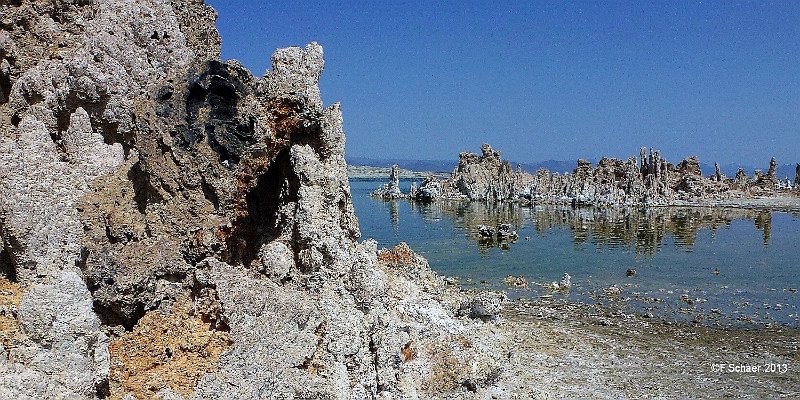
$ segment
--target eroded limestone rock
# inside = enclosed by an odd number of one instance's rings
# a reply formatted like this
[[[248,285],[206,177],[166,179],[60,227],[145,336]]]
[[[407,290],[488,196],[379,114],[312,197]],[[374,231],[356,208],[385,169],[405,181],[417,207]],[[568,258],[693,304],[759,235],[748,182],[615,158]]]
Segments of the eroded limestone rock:
[[[754,182],[754,186],[758,188],[763,191],[771,192],[775,191],[777,187],[779,182],[777,176],[777,162],[775,158],[771,158],[767,173],[763,173],[760,171],[756,171]]]
[[[7,262],[6,273],[26,290],[18,313],[24,336],[2,358],[3,365],[16,371],[12,379],[4,372],[0,390],[18,394],[16,398],[88,398],[104,392],[108,363],[102,361],[107,342],[80,271],[87,250],[81,243],[82,226],[77,205],[96,179],[115,171],[133,150],[131,134],[134,98],[162,80],[182,76],[194,56],[188,47],[173,11],[205,7],[199,2],[185,2],[174,8],[168,3],[152,1],[40,1],[4,2],[2,6],[3,23],[0,27],[0,87],[0,227]],[[71,321],[59,322],[62,315]]]
[[[508,162],[501,159],[500,153],[485,144],[481,156],[471,153],[461,153],[459,165],[448,180],[428,179],[409,198],[423,202],[441,200],[520,201],[527,202],[582,204],[601,206],[677,205],[710,200],[724,200],[755,195],[771,195],[779,185],[776,176],[777,163],[772,159],[768,173],[758,173],[752,181],[742,171],[732,180],[726,179],[719,171],[718,164],[714,177],[704,177],[701,172],[699,158],[693,156],[683,160],[675,166],[665,160],[658,150],[642,148],[638,160],[634,157],[624,160],[603,157],[594,167],[588,160],[578,160],[576,167],[571,173],[560,175],[543,169],[532,175],[520,169],[512,170]]]
[[[481,146],[482,155],[479,156],[473,153],[464,152],[459,155],[459,163],[449,181],[449,186],[456,188],[460,193],[470,200],[487,200],[494,201],[511,200],[522,187],[520,180],[526,176],[513,170],[508,162],[501,159],[500,153],[487,144]]]
[[[794,181],[795,187],[800,187],[800,163],[797,163],[796,165],[796,169],[795,171],[796,173]]]
[[[109,354],[109,392],[112,397],[121,397],[129,393],[139,399],[153,398],[164,391],[169,391],[174,398],[190,398],[201,377],[208,373],[214,373],[217,369],[220,356],[230,345],[229,335],[227,331],[215,329],[212,324],[203,320],[201,314],[193,307],[190,299],[179,299],[168,312],[150,311],[143,316],[132,331],[124,333],[111,341],[108,348]]]
[[[399,185],[400,177],[400,167],[396,164],[391,167],[389,178],[389,183],[385,184],[370,194],[373,198],[374,197],[386,200],[393,200],[407,197],[406,194],[402,193]]]
[[[0,353],[0,398],[116,398],[137,397],[214,399],[309,398],[428,398],[480,391],[494,382],[500,364],[490,326],[479,318],[497,316],[499,302],[472,299],[445,285],[408,246],[394,250],[397,260],[379,259],[374,241],[358,242],[360,234],[347,179],[340,105],[323,106],[318,84],[324,65],[321,45],[279,49],[272,57],[272,70],[257,78],[235,61],[219,61],[219,38],[213,26],[214,12],[199,0],[35,1],[3,3],[4,22],[0,26],[0,127],[0,272],[22,293],[18,305],[3,307],[1,324],[10,326]],[[475,304],[477,320],[456,315],[464,302]],[[485,150],[486,163],[499,164],[499,154]]]

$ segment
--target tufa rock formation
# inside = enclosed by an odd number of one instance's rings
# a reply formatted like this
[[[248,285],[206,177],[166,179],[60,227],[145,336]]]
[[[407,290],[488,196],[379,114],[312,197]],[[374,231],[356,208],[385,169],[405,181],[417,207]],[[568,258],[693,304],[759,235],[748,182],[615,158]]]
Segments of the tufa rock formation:
[[[399,185],[400,177],[400,167],[396,164],[391,167],[389,178],[389,183],[384,185],[370,194],[373,198],[374,197],[386,200],[393,200],[407,197],[406,194],[402,193]]]
[[[450,178],[443,181],[428,179],[410,198],[425,202],[441,199],[460,199],[490,201],[519,201],[528,202],[585,204],[603,206],[660,205],[677,205],[700,201],[722,200],[749,196],[754,187],[756,195],[768,195],[774,192],[778,184],[776,173],[776,161],[772,159],[769,172],[765,174],[757,173],[753,182],[741,170],[733,181],[725,179],[716,164],[716,174],[709,179],[702,175],[698,158],[693,156],[681,161],[675,166],[665,160],[657,150],[642,148],[638,160],[634,157],[624,160],[603,157],[595,167],[588,160],[578,160],[577,165],[571,174],[552,174],[548,171],[541,170],[532,175],[519,169],[513,171],[507,161],[501,160],[500,154],[484,143],[482,157],[469,153],[461,153],[459,165]]]
[[[741,191],[749,191],[751,184],[751,182],[743,168],[738,168],[735,176],[733,182],[733,187]]]
[[[525,184],[519,180],[525,176],[519,172],[513,171],[508,161],[502,160],[500,153],[487,144],[481,146],[482,156],[467,152],[459,154],[459,163],[449,181],[451,187],[470,200],[480,200],[501,201],[512,198],[514,194]]]
[[[513,200],[518,192],[523,189],[530,180],[530,175],[525,173],[521,169],[513,170],[508,161],[501,159],[501,154],[493,149],[488,143],[481,146],[482,155],[463,151],[459,156],[459,163],[453,172],[450,178],[442,182],[431,178],[424,181],[411,197],[418,201],[427,202],[436,200],[440,198],[457,198],[475,201],[500,201]]]
[[[800,163],[798,163],[796,164],[795,177],[794,184],[796,188],[800,188]]]
[[[429,203],[441,199],[443,194],[443,181],[430,177],[426,177],[426,179],[422,182],[418,188],[414,188],[409,194],[409,198],[422,203]]]
[[[266,76],[254,77],[236,61],[220,61],[214,11],[198,0],[3,1],[0,33],[0,274],[0,317],[0,398],[31,399],[157,398],[212,399],[313,398],[341,399],[446,397],[484,391],[498,375],[499,362],[491,344],[498,339],[486,322],[496,316],[502,301],[488,295],[469,297],[449,288],[406,246],[378,254],[374,241],[361,242],[346,175],[341,109],[337,103],[324,108],[317,85],[323,69],[323,49],[317,44],[276,50]]]
[[[754,187],[757,188],[758,192],[762,192],[764,191],[771,192],[775,190],[778,184],[777,171],[777,163],[775,157],[771,158],[768,170],[766,174],[758,170],[755,173],[755,178]]]

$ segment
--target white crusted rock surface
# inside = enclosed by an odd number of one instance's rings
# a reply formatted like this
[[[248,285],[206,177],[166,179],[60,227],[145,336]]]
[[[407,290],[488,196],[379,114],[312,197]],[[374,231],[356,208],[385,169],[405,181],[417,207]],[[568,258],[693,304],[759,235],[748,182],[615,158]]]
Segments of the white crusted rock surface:
[[[3,306],[3,346],[0,352],[0,398],[130,398],[195,399],[328,398],[459,398],[482,395],[499,373],[499,355],[493,350],[498,336],[491,331],[494,323],[457,315],[462,303],[482,304],[478,317],[496,316],[495,303],[473,300],[446,285],[406,245],[378,254],[374,241],[361,242],[346,173],[342,111],[339,104],[323,107],[318,84],[324,65],[322,47],[315,43],[275,51],[270,72],[256,78],[236,61],[219,61],[219,37],[212,24],[216,14],[199,0],[49,1],[3,2],[0,29],[0,216],[0,278],[21,292],[13,306]]]

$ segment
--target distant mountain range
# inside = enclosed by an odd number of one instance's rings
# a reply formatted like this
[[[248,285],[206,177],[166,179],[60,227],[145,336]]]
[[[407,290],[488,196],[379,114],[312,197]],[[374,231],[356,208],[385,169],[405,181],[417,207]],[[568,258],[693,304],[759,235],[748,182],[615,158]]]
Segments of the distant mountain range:
[[[444,172],[449,173],[453,171],[458,164],[458,160],[420,160],[398,159],[378,159],[362,157],[347,157],[348,165],[355,166],[363,166],[387,168],[395,164],[399,165],[401,168],[413,171]],[[538,163],[520,163],[523,169],[530,172],[534,172],[544,167],[552,172],[571,172],[575,167],[577,161],[565,161],[550,160]],[[511,164],[515,169],[517,164],[512,161]]]
[[[458,160],[421,160],[399,159],[378,159],[363,157],[347,157],[348,164],[353,166],[390,167],[394,164],[398,164],[401,168],[413,171],[438,172],[450,173],[458,165]],[[576,160],[548,160],[543,162],[533,163],[519,163],[524,170],[533,173],[542,168],[555,172],[564,173],[573,171],[576,166]],[[729,177],[734,177],[739,167],[743,168],[748,176],[752,176],[757,168],[766,173],[769,164],[759,167],[727,164],[720,166],[721,172]],[[795,175],[795,164],[784,164],[777,167],[777,175],[779,179],[793,179]],[[700,167],[704,175],[709,176],[715,173],[713,164],[700,163]],[[516,168],[518,163],[510,161],[512,167]],[[590,160],[595,166],[598,160]]]

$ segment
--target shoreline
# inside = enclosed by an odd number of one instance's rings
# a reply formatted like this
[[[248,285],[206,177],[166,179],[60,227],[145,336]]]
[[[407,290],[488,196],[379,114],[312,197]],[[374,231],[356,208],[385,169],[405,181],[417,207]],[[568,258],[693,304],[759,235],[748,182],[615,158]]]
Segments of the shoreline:
[[[573,206],[573,199],[536,199],[532,200],[524,199],[495,201],[483,200],[471,200],[465,197],[456,198],[446,197],[441,198],[426,204],[434,204],[438,202],[456,202],[460,203],[479,202],[502,204],[514,204],[527,207],[546,206],[565,206],[577,208],[626,209],[639,208],[643,209],[652,208],[722,208],[787,212],[800,212],[800,193],[783,192],[774,196],[745,197],[722,199],[702,199],[690,201],[682,200],[675,200],[669,203],[623,204],[598,204],[577,202]],[[369,176],[349,176],[348,179],[354,181],[366,181],[383,182],[384,178]],[[371,196],[377,200],[390,201],[404,200],[415,203],[424,204],[407,197],[402,197],[390,199],[382,199],[376,196]],[[419,176],[401,176],[400,181],[419,180]]]
[[[517,300],[506,304],[496,328],[506,334],[509,340],[502,347],[508,359],[507,369],[497,385],[508,389],[502,393],[503,398],[684,398],[688,395],[713,398],[732,397],[749,397],[762,398],[791,397],[800,394],[800,328],[739,329],[719,328],[670,323],[657,319],[646,319],[635,315],[609,313],[592,305],[560,304],[545,305],[523,300]]]

